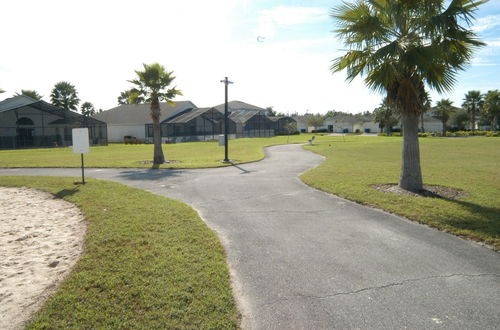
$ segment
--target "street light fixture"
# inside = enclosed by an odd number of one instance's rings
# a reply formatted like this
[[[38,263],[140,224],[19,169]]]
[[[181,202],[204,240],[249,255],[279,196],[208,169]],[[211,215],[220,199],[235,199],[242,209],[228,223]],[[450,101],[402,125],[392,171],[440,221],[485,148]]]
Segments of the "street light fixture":
[[[225,100],[224,121],[224,137],[225,155],[224,162],[227,163],[229,162],[228,153],[228,86],[229,84],[233,84],[233,82],[228,80],[228,77],[225,77],[225,79],[220,81],[220,82],[224,83],[225,87]]]

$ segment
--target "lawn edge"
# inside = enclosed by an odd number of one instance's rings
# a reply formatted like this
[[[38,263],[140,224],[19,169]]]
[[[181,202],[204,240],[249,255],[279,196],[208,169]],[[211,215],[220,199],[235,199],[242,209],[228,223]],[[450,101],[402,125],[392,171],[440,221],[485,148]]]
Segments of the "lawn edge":
[[[302,179],[302,175],[309,171],[313,170],[322,164],[320,164],[312,168],[306,170],[298,175],[299,180],[306,185],[312,188],[327,194],[338,197],[350,202],[377,210],[385,213],[391,215],[396,216],[405,220],[420,224],[425,226],[451,235],[474,243],[489,249],[495,252],[500,253],[500,246],[496,247],[485,242],[481,238],[474,235],[467,235],[456,233],[453,231],[447,230],[438,225],[418,220],[399,213],[388,210],[380,206],[371,204],[361,200],[352,199],[346,196],[334,194],[328,191],[319,188],[307,183]],[[304,148],[305,145],[303,144],[302,148],[313,153],[323,157],[323,161],[326,161],[326,156],[322,155],[316,151]]]

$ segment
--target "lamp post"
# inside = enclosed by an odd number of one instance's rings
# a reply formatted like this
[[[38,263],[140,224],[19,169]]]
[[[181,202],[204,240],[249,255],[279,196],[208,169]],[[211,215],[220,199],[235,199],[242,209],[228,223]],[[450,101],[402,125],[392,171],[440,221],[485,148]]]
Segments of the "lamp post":
[[[228,85],[234,83],[230,81],[229,81],[227,77],[224,78],[226,79],[219,81],[225,84],[225,98],[224,119],[224,137],[225,155],[224,162],[229,162],[228,153]]]

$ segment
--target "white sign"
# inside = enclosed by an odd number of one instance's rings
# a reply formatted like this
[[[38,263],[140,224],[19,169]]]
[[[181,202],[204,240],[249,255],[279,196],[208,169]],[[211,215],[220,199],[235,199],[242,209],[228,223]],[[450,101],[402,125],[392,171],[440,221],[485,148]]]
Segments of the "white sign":
[[[76,128],[71,130],[72,131],[73,153],[77,153],[81,154],[90,152],[89,151],[89,141],[88,128]]]

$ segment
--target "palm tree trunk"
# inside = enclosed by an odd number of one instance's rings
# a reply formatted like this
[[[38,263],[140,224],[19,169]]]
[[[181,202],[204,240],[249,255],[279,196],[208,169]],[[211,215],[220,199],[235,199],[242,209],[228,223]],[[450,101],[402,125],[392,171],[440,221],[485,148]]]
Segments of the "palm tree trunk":
[[[421,121],[421,132],[423,133],[425,132],[424,125],[424,115],[423,110],[420,117]]]
[[[162,148],[161,138],[160,121],[159,123],[160,115],[160,108],[158,99],[153,99],[151,105],[151,115],[153,122],[152,127],[153,125],[153,132],[154,152],[153,165],[159,165],[164,163],[165,159]]]
[[[423,186],[422,181],[422,177],[420,163],[418,132],[418,114],[408,114],[402,113],[401,118],[404,138],[403,142],[402,163],[399,186],[403,189],[410,191],[417,192],[421,191]]]
[[[445,137],[446,135],[446,121],[443,120],[442,123],[442,136]]]
[[[496,131],[497,129],[497,116],[493,116],[493,118],[491,124],[491,129],[492,131]]]

